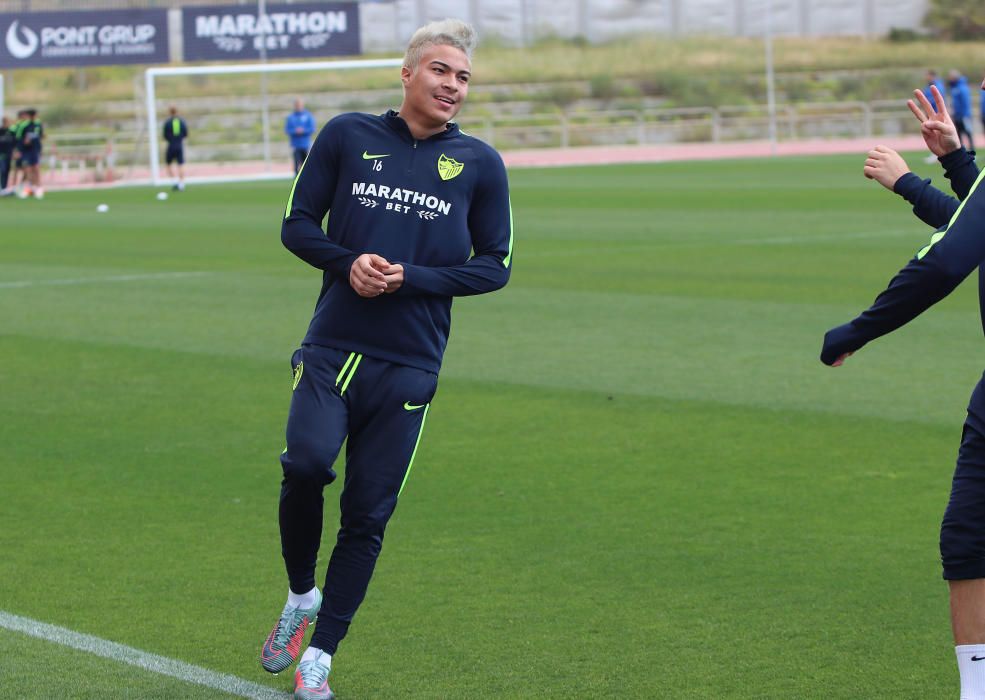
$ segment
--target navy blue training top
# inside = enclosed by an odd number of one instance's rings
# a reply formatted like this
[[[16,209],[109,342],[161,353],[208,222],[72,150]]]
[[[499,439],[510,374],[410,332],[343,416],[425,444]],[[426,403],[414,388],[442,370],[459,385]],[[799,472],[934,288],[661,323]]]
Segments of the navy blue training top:
[[[449,124],[445,131],[424,140],[416,140],[401,117],[392,111],[380,116],[355,113],[339,115],[322,128],[294,183],[280,234],[284,245],[299,258],[324,271],[321,290],[304,342],[353,351],[388,361],[438,373],[450,330],[452,297],[490,292],[505,286],[510,276],[513,244],[512,217],[505,166],[493,148]],[[404,284],[395,292],[371,298],[360,297],[349,285],[349,270],[355,259],[362,253],[374,253],[404,267]],[[329,212],[326,231],[320,226]]]
[[[930,242],[892,279],[888,287],[876,299],[872,306],[850,322],[832,329],[825,334],[821,357],[822,363],[831,364],[844,353],[857,351],[868,342],[899,328],[948,295],[974,270],[985,263],[985,186],[981,185],[985,171],[979,174],[973,158],[964,148],[940,158],[953,188],[962,201],[950,197],[913,175],[903,175],[893,189],[914,204],[914,213],[927,223],[941,227],[932,237]],[[985,331],[985,281],[980,270],[979,298]]]
[[[188,130],[186,122],[182,119],[178,117],[170,117],[164,121],[162,128],[163,139],[171,146],[178,146],[182,145],[183,139],[188,136]]]

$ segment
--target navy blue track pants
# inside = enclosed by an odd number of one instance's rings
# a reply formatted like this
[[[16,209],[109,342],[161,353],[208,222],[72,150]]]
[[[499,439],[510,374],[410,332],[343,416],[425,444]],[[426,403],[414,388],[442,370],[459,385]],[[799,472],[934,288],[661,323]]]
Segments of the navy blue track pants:
[[[977,385],[972,394],[964,427],[950,497],[941,526],[940,545],[944,579],[959,580],[985,578],[985,384],[984,378]]]
[[[437,388],[437,375],[425,370],[399,365],[346,351],[306,344],[292,357],[295,381],[286,432],[287,448],[281,456],[283,475],[279,511],[282,551],[292,592],[303,593],[315,586],[315,571],[323,524],[323,488],[337,477],[332,467],[346,437],[345,477],[340,497],[341,524],[327,570],[323,590],[323,601],[310,645],[334,654],[365,594],[382,546],[384,531],[412,465],[430,403]]]
[[[292,155],[293,153],[294,170],[296,176],[301,168],[308,154],[308,148],[293,148]]]

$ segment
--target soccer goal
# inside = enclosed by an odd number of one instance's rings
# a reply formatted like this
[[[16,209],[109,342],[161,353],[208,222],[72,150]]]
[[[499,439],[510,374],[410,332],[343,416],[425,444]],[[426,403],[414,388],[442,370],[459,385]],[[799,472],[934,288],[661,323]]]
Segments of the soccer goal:
[[[295,97],[307,99],[307,95],[334,92],[344,101],[314,110],[318,129],[323,125],[325,113],[348,111],[364,107],[372,112],[385,91],[363,91],[360,86],[315,88],[300,81],[284,80],[284,74],[318,71],[327,72],[399,68],[403,64],[400,58],[331,61],[150,68],[145,71],[145,108],[150,180],[156,185],[162,184],[161,127],[168,106],[174,104],[188,124],[190,135],[185,147],[186,164],[185,171],[187,181],[221,181],[286,177],[294,175],[281,123]],[[234,78],[228,78],[232,92],[225,94],[193,97],[179,89],[158,96],[158,80],[187,77],[201,82],[211,76],[232,76],[254,74],[260,76],[259,89],[233,85]],[[269,95],[267,77],[276,73],[281,78],[274,86],[281,94],[274,96]],[[399,84],[391,72],[386,78],[390,86]],[[271,107],[271,98],[276,99],[275,107]],[[355,95],[346,100],[344,95]]]

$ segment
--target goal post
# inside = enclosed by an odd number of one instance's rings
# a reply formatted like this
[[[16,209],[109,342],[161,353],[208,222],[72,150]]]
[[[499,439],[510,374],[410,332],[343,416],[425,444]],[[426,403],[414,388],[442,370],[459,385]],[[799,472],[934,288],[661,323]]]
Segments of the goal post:
[[[291,72],[385,68],[402,67],[403,58],[390,58],[388,59],[366,59],[335,61],[277,63],[260,63],[208,66],[168,67],[149,68],[145,72],[145,91],[149,160],[151,180],[154,185],[162,184],[160,170],[160,148],[159,129],[156,100],[156,82],[158,78],[181,76],[234,74],[258,74]],[[263,137],[265,153],[269,153],[269,120],[267,108],[265,103]]]

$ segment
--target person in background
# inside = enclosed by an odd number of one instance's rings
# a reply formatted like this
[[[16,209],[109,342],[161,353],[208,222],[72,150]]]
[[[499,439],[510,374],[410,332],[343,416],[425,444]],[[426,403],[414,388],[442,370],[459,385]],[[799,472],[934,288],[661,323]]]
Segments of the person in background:
[[[944,81],[940,77],[936,70],[932,69],[928,69],[926,73],[926,84],[922,91],[929,102],[933,102],[934,98],[931,88],[936,87],[941,94],[945,94],[946,90]],[[925,159],[925,163],[936,163],[937,157],[931,152]]]
[[[24,186],[25,173],[22,154],[23,150],[23,132],[28,123],[27,111],[22,109],[17,112],[16,120],[10,128],[14,137],[11,170],[8,176],[8,185],[5,195],[21,194],[18,188]]]
[[[36,109],[31,108],[26,111],[27,120],[21,135],[21,158],[23,163],[24,179],[26,183],[19,196],[23,198],[33,195],[38,199],[43,199],[44,191],[41,185],[40,164],[44,134],[44,129]]]
[[[315,121],[313,115],[304,108],[304,101],[300,98],[296,98],[293,112],[286,117],[284,129],[289,138],[290,145],[293,151],[294,174],[298,173],[308,154],[312,141],[312,136],[315,130]]]
[[[185,161],[183,144],[189,133],[186,121],[178,116],[178,109],[172,105],[169,109],[169,117],[165,121],[163,127],[163,138],[168,143],[165,158],[169,177],[175,180],[172,190],[185,191],[183,166]],[[175,175],[176,168],[177,178]]]
[[[13,189],[8,189],[8,180],[12,164],[13,155],[15,144],[15,135],[8,117],[4,116],[0,122],[0,196],[8,196],[13,193]]]
[[[950,115],[953,121],[962,144],[967,140],[966,148],[969,152],[974,153],[972,121],[971,96],[967,80],[958,70],[952,69],[949,73],[949,84],[951,95],[951,108]]]
[[[980,117],[983,127],[983,131],[985,131],[985,89],[980,92]],[[985,85],[985,79],[983,79],[983,85]]]

